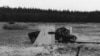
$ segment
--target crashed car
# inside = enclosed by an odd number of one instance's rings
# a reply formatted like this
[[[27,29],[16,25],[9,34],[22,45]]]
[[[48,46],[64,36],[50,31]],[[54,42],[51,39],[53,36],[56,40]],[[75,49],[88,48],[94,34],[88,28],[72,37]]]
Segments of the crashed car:
[[[70,30],[65,28],[66,27],[60,27],[62,28],[58,28],[55,33],[55,39],[59,42],[66,43],[71,42],[72,43],[76,41],[77,37],[75,35],[71,35],[70,32]]]

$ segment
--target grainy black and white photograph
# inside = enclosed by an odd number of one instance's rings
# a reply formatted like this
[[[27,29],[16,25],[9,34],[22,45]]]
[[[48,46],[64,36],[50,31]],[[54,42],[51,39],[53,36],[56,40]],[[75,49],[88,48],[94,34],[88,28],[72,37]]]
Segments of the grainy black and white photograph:
[[[100,1],[98,0],[0,0],[0,56],[100,56]]]

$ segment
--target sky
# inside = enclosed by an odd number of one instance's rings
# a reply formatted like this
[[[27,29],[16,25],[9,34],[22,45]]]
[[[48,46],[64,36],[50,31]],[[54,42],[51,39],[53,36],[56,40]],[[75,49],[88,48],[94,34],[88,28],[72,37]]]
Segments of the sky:
[[[51,9],[64,10],[72,10],[85,11],[89,11],[100,10],[100,0],[0,0],[0,7],[4,6],[8,6],[13,8],[16,7],[21,7],[32,8],[36,8],[47,9]]]

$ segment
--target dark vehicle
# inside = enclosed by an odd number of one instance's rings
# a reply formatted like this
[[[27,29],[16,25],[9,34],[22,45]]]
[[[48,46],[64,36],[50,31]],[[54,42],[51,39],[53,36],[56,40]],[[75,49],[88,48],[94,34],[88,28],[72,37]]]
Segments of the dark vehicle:
[[[41,32],[39,31],[34,31],[36,32],[32,32],[28,33],[29,38],[31,41],[31,43],[35,43],[34,42],[39,34]]]
[[[59,42],[66,43],[70,42],[71,43],[75,42],[77,38],[76,36],[70,34],[70,30],[65,28],[66,27],[60,27],[62,28],[58,28],[55,33],[55,39]]]
[[[65,28],[66,27],[60,27],[62,28],[58,28],[56,31],[56,33],[62,35],[67,35],[65,34],[69,35],[70,34],[70,30]]]

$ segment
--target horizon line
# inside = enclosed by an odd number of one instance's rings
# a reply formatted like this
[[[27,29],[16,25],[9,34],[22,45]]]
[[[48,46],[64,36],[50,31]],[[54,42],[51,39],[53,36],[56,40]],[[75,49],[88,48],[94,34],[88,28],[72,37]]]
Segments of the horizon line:
[[[75,12],[73,11],[84,12],[89,12],[100,11],[100,10],[76,10],[72,9],[74,10],[70,9],[61,9],[49,8],[44,8],[32,7],[20,7],[22,6],[15,7],[11,7],[7,5],[2,5],[4,6],[0,6],[1,7],[8,8],[12,8],[12,9],[16,8],[19,9],[17,8],[28,9],[36,9],[47,10],[51,10],[64,11],[70,11]]]

